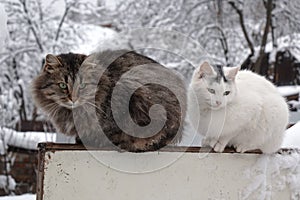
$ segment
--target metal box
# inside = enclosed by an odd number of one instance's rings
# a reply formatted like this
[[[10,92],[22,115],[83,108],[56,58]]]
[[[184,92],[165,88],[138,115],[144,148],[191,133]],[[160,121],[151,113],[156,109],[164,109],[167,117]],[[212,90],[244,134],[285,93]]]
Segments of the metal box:
[[[170,200],[235,199],[290,199],[297,194],[297,188],[285,180],[292,174],[300,176],[300,167],[298,162],[289,168],[285,167],[285,160],[298,157],[300,162],[299,151],[283,150],[281,154],[271,155],[264,155],[255,151],[250,153],[240,154],[228,149],[223,153],[213,153],[208,149],[193,147],[170,147],[158,152],[137,153],[119,152],[107,149],[95,149],[87,150],[83,147],[78,145],[48,144],[39,144],[38,188],[37,200],[123,200]]]

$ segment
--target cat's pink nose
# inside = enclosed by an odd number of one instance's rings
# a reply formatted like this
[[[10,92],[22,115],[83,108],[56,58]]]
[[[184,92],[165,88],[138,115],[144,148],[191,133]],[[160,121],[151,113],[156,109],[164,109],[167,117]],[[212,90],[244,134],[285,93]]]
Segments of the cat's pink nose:
[[[78,97],[76,96],[72,96],[71,99],[71,100],[74,104],[78,99]]]
[[[221,105],[221,101],[216,101],[216,105],[219,105],[217,106]]]

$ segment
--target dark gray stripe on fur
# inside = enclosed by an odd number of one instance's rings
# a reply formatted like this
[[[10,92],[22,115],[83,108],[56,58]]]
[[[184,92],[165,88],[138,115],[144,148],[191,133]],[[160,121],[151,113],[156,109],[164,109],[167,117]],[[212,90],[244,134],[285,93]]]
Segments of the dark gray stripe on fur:
[[[223,67],[220,65],[213,65],[213,67],[217,74],[216,80],[219,84],[222,79],[224,80],[224,82],[228,82],[228,81],[225,76],[224,74]]]

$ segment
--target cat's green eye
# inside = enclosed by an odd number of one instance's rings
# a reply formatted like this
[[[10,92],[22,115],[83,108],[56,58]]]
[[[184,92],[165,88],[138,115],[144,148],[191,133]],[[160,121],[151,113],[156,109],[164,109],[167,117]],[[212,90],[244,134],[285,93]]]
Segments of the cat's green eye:
[[[66,89],[67,87],[67,85],[65,83],[61,82],[60,84],[59,82],[59,87],[62,89]]]
[[[230,93],[230,91],[226,91],[222,94],[225,96],[229,95]]]
[[[80,89],[84,89],[86,87],[86,83],[81,83],[79,86]]]
[[[207,89],[211,94],[215,94],[215,90],[210,88],[207,88]]]

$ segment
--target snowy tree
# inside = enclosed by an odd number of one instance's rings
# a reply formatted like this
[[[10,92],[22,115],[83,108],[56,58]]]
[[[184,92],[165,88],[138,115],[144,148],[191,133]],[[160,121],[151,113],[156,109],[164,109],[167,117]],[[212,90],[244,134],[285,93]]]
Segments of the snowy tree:
[[[2,110],[4,118],[9,122],[4,123],[6,127],[13,127],[16,122],[25,120],[35,120],[38,115],[36,109],[33,104],[30,93],[30,88],[31,80],[38,74],[42,67],[45,55],[49,53],[58,54],[65,52],[69,52],[71,48],[77,46],[84,38],[84,34],[79,30],[80,24],[74,23],[69,15],[71,11],[77,10],[82,3],[76,0],[63,0],[64,8],[62,13],[57,11],[57,0],[49,2],[47,6],[43,5],[46,1],[36,0],[3,0],[3,3],[6,7],[8,18],[8,27],[10,40],[9,40],[6,48],[0,54],[0,63],[2,72],[0,76],[2,101],[1,105],[4,109]]]
[[[1,29],[0,34],[0,52],[1,52],[4,46],[5,40],[6,40],[8,36],[7,27],[7,15],[4,9],[4,8],[0,3],[0,25]]]
[[[10,97],[10,94],[6,94],[2,92],[2,88],[0,84],[0,119],[1,117],[0,126],[0,156],[2,157],[3,169],[4,175],[0,175],[0,188],[4,189],[4,191],[8,194],[12,194],[15,188],[16,183],[15,182],[13,178],[9,175],[10,165],[11,155],[8,155],[7,150],[6,140],[4,138],[4,132],[2,131],[2,127],[4,124],[8,124],[13,122],[13,118],[10,116],[5,116],[6,112],[5,111],[9,110],[13,105],[13,101],[9,104],[2,103],[7,101],[6,97]],[[0,51],[1,53],[8,35],[7,30],[7,16],[3,6],[1,4],[0,6],[0,28],[1,26],[0,35]]]
[[[114,23],[116,23],[118,28],[122,30],[129,39],[131,48],[138,49],[143,46],[153,48],[170,50],[173,54],[160,52],[154,53],[152,49],[145,51],[164,63],[173,63],[177,69],[185,74],[189,77],[194,67],[199,65],[200,61],[204,59],[210,59],[214,62],[220,63],[226,65],[233,65],[238,63],[240,58],[245,55],[245,50],[244,39],[241,35],[241,30],[238,25],[238,19],[236,19],[232,8],[228,3],[221,1],[188,1],[184,0],[178,1],[165,1],[158,0],[154,1],[129,1],[123,2],[117,7],[119,15],[115,19]],[[188,62],[183,62],[184,58],[188,59]],[[129,16],[127,13],[133,13]],[[155,29],[150,28],[155,27]]]
[[[274,58],[278,49],[278,40],[288,35],[292,38],[298,38],[294,34],[299,31],[299,10],[300,8],[295,0],[288,1],[268,0],[266,1],[255,1],[250,4],[246,4],[246,1],[228,1],[238,16],[240,20],[239,24],[242,29],[244,37],[247,42],[247,45],[250,51],[248,57],[242,65],[243,68],[249,68],[258,73],[266,76],[268,73],[270,62],[275,62]],[[300,48],[293,45],[294,41],[291,38],[290,43],[291,48]],[[269,42],[273,46],[267,50],[266,47]],[[268,58],[271,51],[272,51],[271,58]],[[248,23],[251,26],[247,26]]]
[[[196,7],[197,2],[187,1],[182,0],[178,1],[164,1],[156,0],[154,1],[130,1],[122,2],[117,8],[117,12],[119,15],[115,18],[114,22],[123,35],[128,38],[129,46],[134,49],[139,51],[144,54],[148,55],[162,63],[175,68],[183,73],[186,77],[190,76],[193,70],[193,65],[198,65],[204,53],[203,50],[204,44],[200,44],[197,37],[199,32],[207,25],[202,26],[196,22],[204,16],[199,16],[205,8],[201,6]],[[203,23],[210,24],[209,18],[204,18]],[[127,13],[132,13],[132,15],[125,14]]]
[[[98,6],[82,0],[54,0],[44,5],[46,1],[38,0],[0,0],[5,4],[8,15],[8,27],[10,39],[6,48],[0,54],[1,75],[0,73],[1,88],[0,93],[2,101],[2,112],[11,124],[6,125],[12,127],[16,121],[36,119],[38,115],[30,97],[29,86],[32,79],[41,69],[44,57],[48,53],[56,54],[66,52],[86,39],[81,28],[82,24],[89,23],[113,29],[121,34],[112,42],[101,43],[99,49],[114,48],[131,48],[150,56],[162,63],[179,71],[188,79],[194,69],[203,59],[209,59],[216,63],[231,66],[243,63],[243,66],[249,67],[246,61],[251,61],[254,65],[253,70],[261,73],[260,63],[266,52],[265,46],[271,42],[275,50],[280,38],[287,36],[291,38],[290,43],[293,48],[300,48],[293,42],[298,39],[295,33],[299,32],[300,10],[296,0],[280,0],[243,1],[237,0],[222,1],[220,0],[202,1],[180,0],[176,1],[166,0],[148,0],[142,1],[128,0],[116,1],[114,7],[107,7],[104,0],[98,0]],[[63,8],[59,13],[56,2],[63,2]],[[13,112],[7,115],[7,109]]]
[[[253,70],[259,73],[265,74],[268,69],[262,67],[262,61],[265,57],[266,47],[267,43],[272,42],[274,47],[276,47],[277,40],[286,35],[291,35],[299,31],[299,7],[296,0],[286,1],[271,0],[253,1],[243,1],[237,0],[223,1],[219,0],[205,1],[190,1],[186,0],[174,1],[150,0],[152,1],[131,1],[121,1],[116,7],[118,15],[114,18],[113,22],[117,29],[122,31],[129,41],[129,45],[134,49],[145,47],[161,49],[161,47],[171,49],[174,54],[179,54],[180,56],[168,55],[161,52],[154,53],[153,49],[144,50],[143,53],[150,54],[155,58],[166,63],[172,63],[178,66],[178,70],[185,71],[188,66],[182,63],[182,56],[179,52],[186,51],[189,59],[193,65],[199,64],[201,57],[209,57],[215,62],[230,66],[240,64],[248,68],[249,61],[253,62]],[[192,41],[198,45],[192,45]]]

